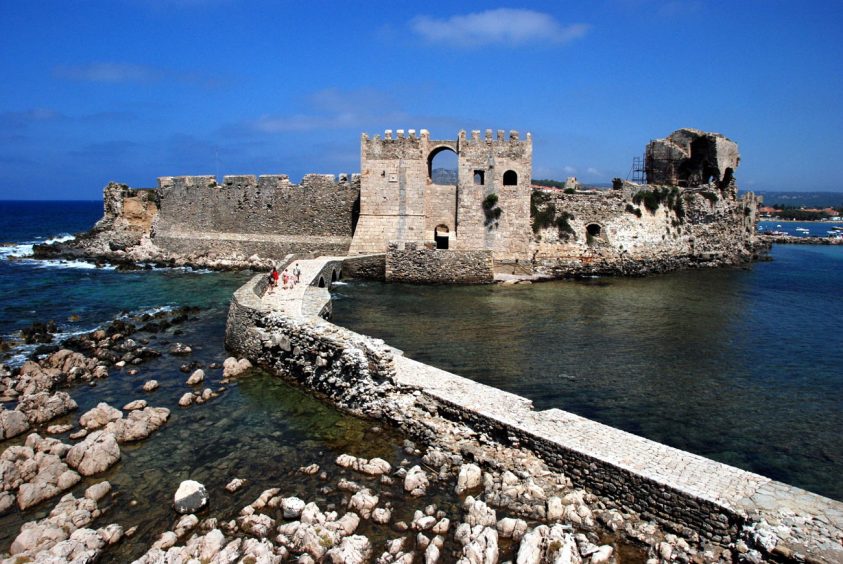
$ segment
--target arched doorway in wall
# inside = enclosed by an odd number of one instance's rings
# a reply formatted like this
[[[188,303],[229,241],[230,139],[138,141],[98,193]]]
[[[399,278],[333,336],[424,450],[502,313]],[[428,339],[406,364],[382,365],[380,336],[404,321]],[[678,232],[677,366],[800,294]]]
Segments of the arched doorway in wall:
[[[516,186],[518,183],[518,177],[516,172],[512,170],[508,170],[504,172],[503,179],[503,186]]]
[[[434,234],[434,238],[436,245],[437,249],[449,249],[449,229],[446,225],[442,224],[435,228]]]
[[[428,177],[433,184],[446,185],[454,185],[458,184],[458,164],[457,153],[449,147],[439,147],[434,149],[429,153],[428,160]]]

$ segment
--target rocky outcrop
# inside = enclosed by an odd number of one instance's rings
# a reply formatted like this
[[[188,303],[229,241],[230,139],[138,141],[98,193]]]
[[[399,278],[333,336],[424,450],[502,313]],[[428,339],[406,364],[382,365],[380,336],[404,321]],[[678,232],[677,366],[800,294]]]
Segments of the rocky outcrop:
[[[39,392],[34,394],[22,396],[19,401],[17,409],[25,414],[30,423],[37,424],[45,422],[74,410],[78,407],[75,401],[65,392],[58,392],[52,395],[48,392]]]
[[[16,500],[21,511],[31,507],[64,491],[73,486],[81,480],[80,475],[69,468],[64,459],[71,447],[55,439],[42,437],[34,433],[28,436],[24,445],[8,447],[0,456],[0,489],[4,494],[0,503],[0,512],[7,508]]]
[[[131,411],[125,418],[113,420],[107,424],[106,430],[114,435],[118,443],[124,443],[138,441],[146,438],[152,433],[158,429],[168,420],[170,413],[169,409],[161,407],[144,407],[146,408]]]
[[[73,446],[67,454],[67,463],[84,476],[90,476],[104,471],[119,461],[122,456],[115,436],[112,432],[100,430],[90,434],[81,442]]]
[[[97,502],[103,498],[111,486],[87,489],[83,498],[76,498],[71,494],[65,495],[47,517],[38,521],[32,521],[25,523],[8,550],[18,562],[28,559],[39,561],[64,561],[85,562],[94,561],[100,549],[107,544],[114,544],[122,535],[122,529],[117,525],[110,525],[96,531],[82,529],[102,514]]]
[[[27,431],[30,427],[29,421],[24,413],[18,410],[7,410],[0,404],[0,440],[3,440],[14,437]]]

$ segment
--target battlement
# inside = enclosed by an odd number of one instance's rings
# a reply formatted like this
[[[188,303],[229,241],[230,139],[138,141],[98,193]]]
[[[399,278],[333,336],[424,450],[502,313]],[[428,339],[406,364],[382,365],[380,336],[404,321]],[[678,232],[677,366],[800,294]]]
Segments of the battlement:
[[[359,182],[359,174],[340,173],[336,174],[305,174],[300,184],[293,184],[287,174],[249,175],[225,175],[221,184],[217,183],[216,177],[209,175],[187,176],[164,176],[157,179],[158,189],[169,189],[173,188],[186,189],[241,188],[277,189],[282,188],[300,187],[305,188],[323,186],[348,185]]]
[[[368,143],[395,144],[408,144],[423,143],[434,144],[454,141],[452,140],[439,140],[431,139],[429,131],[425,129],[416,130],[412,129],[386,129],[381,137],[380,133],[371,137],[365,132],[361,134],[361,141],[364,145]],[[519,131],[511,129],[508,133],[499,128],[495,133],[492,129],[487,129],[481,137],[481,130],[472,130],[469,138],[465,130],[458,131],[457,142],[492,143],[523,143],[532,141],[531,133],[526,132],[523,140]]]

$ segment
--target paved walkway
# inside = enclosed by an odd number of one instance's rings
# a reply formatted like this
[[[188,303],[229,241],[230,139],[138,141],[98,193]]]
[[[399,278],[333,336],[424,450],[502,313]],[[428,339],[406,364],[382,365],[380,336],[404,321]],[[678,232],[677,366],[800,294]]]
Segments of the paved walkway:
[[[807,549],[821,561],[843,561],[843,547],[836,535],[843,535],[843,504],[780,482],[637,436],[558,409],[536,412],[528,399],[447,372],[405,357],[397,352],[394,358],[397,384],[417,389],[435,399],[537,438],[603,462],[655,483],[667,485],[694,498],[707,500],[737,513],[760,514],[772,522],[793,521],[806,531],[788,538],[788,544],[799,550]],[[321,257],[317,259],[298,261],[301,271],[301,283],[289,290],[278,288],[262,297],[261,304],[297,319],[307,320],[320,310],[311,303],[317,298],[326,303],[330,298],[326,288],[323,292],[313,291],[319,276],[331,262],[342,261],[343,257]]]

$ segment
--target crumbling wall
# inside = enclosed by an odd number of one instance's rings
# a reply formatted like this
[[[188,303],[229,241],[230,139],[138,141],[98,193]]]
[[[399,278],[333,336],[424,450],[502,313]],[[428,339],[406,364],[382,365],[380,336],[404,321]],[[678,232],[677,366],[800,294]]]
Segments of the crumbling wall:
[[[532,215],[534,231],[533,249],[534,267],[537,272],[556,276],[606,274],[638,275],[691,266],[712,266],[743,263],[751,260],[758,252],[755,228],[758,200],[752,193],[738,198],[732,188],[721,190],[712,185],[694,189],[626,183],[618,190],[577,192],[572,194],[552,189],[534,190]]]
[[[154,226],[153,242],[162,249],[182,254],[251,255],[256,254],[262,257],[281,258],[290,253],[302,255],[324,253],[345,254],[350,244],[356,203],[359,196],[359,181],[357,177],[310,174],[304,177],[300,185],[292,184],[286,175],[248,176],[225,176],[222,184],[217,184],[214,177],[159,177],[160,214]]]
[[[653,140],[647,146],[645,154],[645,170],[648,184],[688,187],[699,187],[713,182],[722,188],[729,186],[734,173],[740,162],[740,156],[737,144],[719,133],[710,133],[695,129],[683,128],[674,132],[666,138]]]
[[[492,250],[474,250],[468,251],[436,249],[434,244],[425,242],[390,242],[386,251],[385,281],[433,284],[480,284],[493,282],[494,276]]]

